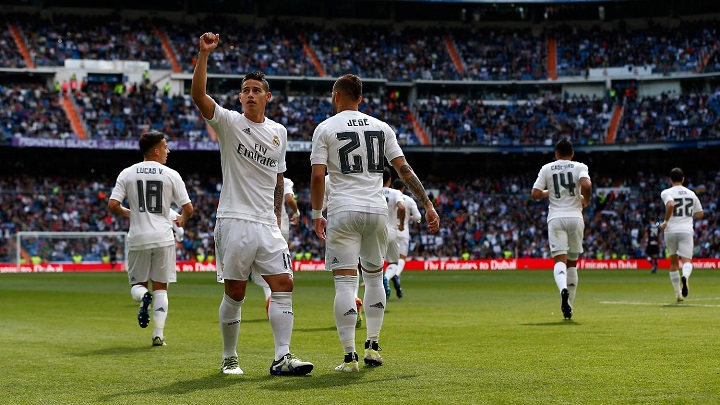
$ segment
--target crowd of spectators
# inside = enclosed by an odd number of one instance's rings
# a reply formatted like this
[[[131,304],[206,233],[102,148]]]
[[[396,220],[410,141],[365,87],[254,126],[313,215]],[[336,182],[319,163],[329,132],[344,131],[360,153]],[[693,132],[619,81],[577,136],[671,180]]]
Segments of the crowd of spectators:
[[[336,22],[327,25],[271,20],[262,23],[215,16],[190,23],[158,19],[123,19],[118,14],[91,16],[64,15],[56,13],[49,16],[5,15],[6,19],[18,27],[24,38],[31,58],[37,66],[61,66],[66,59],[147,60],[153,69],[172,69],[170,59],[163,48],[162,38],[163,32],[183,71],[192,72],[196,58],[198,37],[204,31],[221,33],[220,47],[212,53],[208,66],[209,73],[243,74],[256,69],[278,76],[319,76],[322,68],[330,77],[352,72],[366,78],[385,78],[391,81],[436,80],[543,80],[547,78],[547,36],[556,38],[558,73],[562,76],[584,76],[590,68],[637,66],[651,67],[657,72],[701,71],[707,61],[712,64],[717,60],[717,21],[684,22],[672,27],[650,22],[643,29],[630,29],[621,21],[611,28],[601,27],[559,26],[535,33],[528,27],[511,28],[466,26],[460,27],[396,27],[389,24],[347,24]],[[7,29],[0,38],[7,45],[0,52],[3,67],[19,67],[24,63]],[[456,66],[444,38],[448,38],[458,52],[460,68]],[[306,51],[305,43],[312,49],[317,61]]]
[[[210,139],[203,119],[189,95],[172,95],[158,89],[155,85],[146,82],[127,86],[120,84],[113,85],[106,83],[92,84],[85,86],[81,91],[74,94],[79,111],[89,130],[89,136],[94,139],[137,139],[140,134],[151,130],[165,132],[170,140],[206,141]]]
[[[464,62],[464,74],[459,78],[467,80],[544,80],[548,77],[547,72],[547,53],[544,38],[533,35],[530,29],[486,29],[468,28],[470,29],[452,29],[451,34],[460,57]]]
[[[63,139],[76,137],[64,112],[60,105],[59,92],[37,83],[14,83],[12,84],[0,84],[0,141],[7,144],[14,136],[21,136],[37,138]]]
[[[451,180],[437,177],[427,178],[426,187],[443,222],[437,234],[428,234],[425,226],[411,225],[411,258],[511,258],[522,257],[549,258],[546,225],[547,201],[537,202],[529,198],[535,174],[490,176]],[[99,177],[93,180],[72,178],[4,176],[0,178],[0,205],[4,207],[0,214],[0,262],[14,262],[13,234],[20,231],[127,231],[129,220],[111,215],[107,209],[107,199],[112,189],[114,179]],[[664,208],[659,196],[661,190],[669,186],[667,177],[653,173],[637,172],[625,178],[594,177],[594,198],[584,212],[586,221],[585,258],[643,258],[646,244],[645,234],[648,224],[663,220]],[[213,233],[217,203],[222,185],[219,179],[194,174],[184,178],[197,213],[186,227],[185,238],[178,246],[178,260],[207,260],[214,252]],[[688,176],[685,184],[699,195],[706,217],[695,222],[696,244],[694,256],[720,258],[720,222],[717,216],[717,204],[720,197],[720,171],[707,171]],[[314,233],[310,216],[310,194],[307,180],[292,178],[296,182],[297,202],[302,214],[300,224],[291,230],[290,249],[295,258],[316,260],[324,257],[324,246]],[[25,248],[40,252],[45,260],[68,257],[81,247],[75,242],[55,241],[55,245],[46,242],[43,246],[30,243]],[[102,241],[88,239],[83,253],[88,259],[104,254]]]
[[[204,32],[219,33],[221,38],[217,49],[212,52],[208,64],[208,72],[243,75],[252,71],[262,71],[269,75],[282,76],[319,76],[319,72],[306,52],[292,24],[274,21],[260,26],[240,23],[234,19],[217,17],[192,24],[168,23],[164,28],[182,69],[186,72],[192,73],[196,61],[199,37]]]
[[[147,61],[152,69],[171,69],[170,62],[162,48],[161,38],[155,33],[156,27],[154,23],[146,19],[121,21],[118,15],[102,16],[84,16],[55,14],[50,18],[37,16],[28,18],[28,17],[15,16],[14,21],[22,33],[31,58],[36,66],[62,66],[67,59],[124,60]]]
[[[604,143],[608,124],[612,115],[612,108],[608,100],[579,97],[566,99],[558,96],[549,96],[525,102],[511,103],[496,103],[479,100],[469,100],[458,97],[454,98],[443,98],[437,97],[417,101],[417,118],[426,125],[432,137],[432,145],[553,145],[562,138],[567,138],[579,145],[591,145]]]
[[[622,22],[611,29],[604,29],[598,26],[588,29],[566,26],[556,29],[551,34],[557,39],[558,55],[558,74],[569,76],[584,75],[587,69],[596,68],[632,66],[652,67],[654,72],[664,73],[702,70],[705,56],[711,55],[717,46],[718,30],[718,21],[696,22],[685,22],[673,27],[661,26],[650,21],[647,28],[634,30],[627,28]]]
[[[645,97],[634,99],[627,99],[624,107],[624,111],[616,142],[621,143],[637,143],[717,139],[720,135],[718,128],[720,121],[720,106],[717,94],[702,94],[693,93],[671,96],[666,94],[656,97]]]

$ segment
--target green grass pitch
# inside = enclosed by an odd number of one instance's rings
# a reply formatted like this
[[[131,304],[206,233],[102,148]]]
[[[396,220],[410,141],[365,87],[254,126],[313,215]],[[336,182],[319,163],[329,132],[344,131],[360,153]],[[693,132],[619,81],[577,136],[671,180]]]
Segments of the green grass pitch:
[[[329,273],[296,273],[294,300],[295,324],[291,349],[299,358],[313,362],[316,368],[308,377],[275,377],[268,375],[273,353],[272,333],[265,315],[261,289],[249,285],[238,348],[243,376],[224,376],[219,371],[221,343],[217,319],[222,290],[213,273],[180,273],[169,294],[170,304],[165,334],[168,347],[151,347],[152,322],[148,329],[139,329],[136,319],[137,305],[131,298],[124,273],[69,274],[2,274],[0,282],[0,403],[17,404],[89,403],[256,404],[535,404],[720,403],[720,271],[695,270],[691,278],[689,298],[677,305],[666,271],[581,271],[573,321],[564,321],[560,312],[560,299],[550,271],[440,272],[403,272],[404,299],[390,298],[380,341],[386,365],[372,369],[362,366],[359,374],[337,374],[333,369],[343,359],[332,313],[334,290]],[[358,348],[365,339],[365,328],[357,331]]]

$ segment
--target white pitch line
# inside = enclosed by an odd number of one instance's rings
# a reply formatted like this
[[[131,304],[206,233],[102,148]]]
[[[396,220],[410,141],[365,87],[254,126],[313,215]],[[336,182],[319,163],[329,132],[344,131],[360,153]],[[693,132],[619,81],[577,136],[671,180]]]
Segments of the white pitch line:
[[[656,306],[663,306],[672,305],[674,304],[669,302],[659,303],[640,302],[632,301],[600,301],[601,304],[622,305],[633,305]],[[679,306],[692,307],[711,307],[715,308],[720,307],[720,304],[694,304],[682,302],[683,303],[675,303]]]

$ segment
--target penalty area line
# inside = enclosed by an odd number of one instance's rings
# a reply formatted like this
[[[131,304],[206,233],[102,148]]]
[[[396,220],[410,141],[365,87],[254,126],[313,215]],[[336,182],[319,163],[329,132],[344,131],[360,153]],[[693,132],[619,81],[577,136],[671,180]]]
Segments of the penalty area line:
[[[633,301],[600,301],[601,304],[618,305],[631,305],[654,306],[659,306],[674,305],[690,307],[711,307],[715,308],[720,307],[720,304],[694,304],[685,302],[673,303],[668,302],[660,303],[643,302]]]

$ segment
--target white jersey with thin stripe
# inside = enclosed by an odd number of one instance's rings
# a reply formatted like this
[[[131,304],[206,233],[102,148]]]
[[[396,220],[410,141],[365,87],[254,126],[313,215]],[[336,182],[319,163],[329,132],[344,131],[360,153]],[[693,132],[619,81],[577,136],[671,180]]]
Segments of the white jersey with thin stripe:
[[[313,133],[312,144],[311,163],[327,165],[331,192],[328,199],[328,214],[345,211],[353,211],[383,214],[387,212],[387,204],[382,192],[384,159],[390,161],[403,155],[394,132],[388,124],[361,112],[352,110],[347,110],[338,113],[319,124]]]
[[[178,172],[160,163],[153,161],[143,161],[123,170],[118,177],[110,198],[122,202],[126,197],[128,206],[131,212],[128,239],[128,249],[133,250],[142,250],[173,245],[174,241],[172,216],[174,212],[170,207],[173,202],[180,207],[190,202],[184,182]]]
[[[288,216],[286,210],[285,196],[290,193],[294,197],[294,190],[293,188],[294,184],[292,180],[284,176],[284,186],[282,202],[281,213],[281,230],[289,230],[289,225],[290,225]]]
[[[588,166],[579,162],[567,160],[557,160],[542,167],[532,188],[543,191],[548,189],[549,193],[549,212],[547,218],[548,222],[555,218],[563,218],[570,217],[583,218],[582,211],[582,204],[580,199],[581,193],[579,181],[582,177],[590,179]]]
[[[232,218],[248,220],[270,225],[278,223],[274,212],[274,197],[278,174],[286,171],[287,130],[284,126],[266,117],[263,123],[255,123],[239,112],[226,109],[216,104],[213,119],[206,120],[217,133],[220,145],[221,164],[223,183],[217,211],[217,218]]]
[[[666,189],[661,192],[661,198],[665,207],[670,201],[674,201],[674,208],[673,213],[668,221],[664,233],[694,233],[693,222],[693,217],[694,213],[703,211],[700,201],[693,191],[683,186],[679,185]]]
[[[383,193],[387,201],[388,215],[388,221],[387,226],[391,229],[398,229],[398,202],[404,202],[403,195],[399,190],[387,187],[383,187]]]
[[[417,223],[421,222],[421,215],[418,208],[416,201],[411,197],[405,194],[402,194],[403,200],[405,207],[406,212],[405,216],[404,227],[403,231],[399,231],[399,237],[410,238],[409,228],[409,224],[411,220]]]

